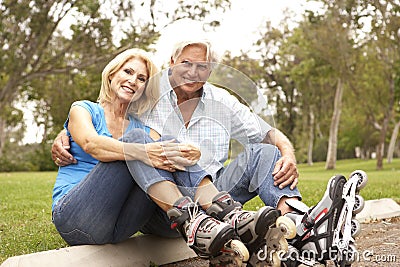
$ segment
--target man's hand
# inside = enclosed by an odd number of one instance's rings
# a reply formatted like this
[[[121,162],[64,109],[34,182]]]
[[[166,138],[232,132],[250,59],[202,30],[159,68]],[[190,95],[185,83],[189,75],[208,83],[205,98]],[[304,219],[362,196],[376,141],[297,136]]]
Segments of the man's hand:
[[[66,134],[65,130],[62,130],[55,139],[53,143],[51,151],[53,160],[57,166],[65,166],[71,164],[76,164],[77,162],[75,158],[69,153],[70,145],[68,136]]]
[[[298,179],[299,175],[297,167],[296,162],[292,157],[286,156],[282,156],[277,162],[275,166],[274,170],[272,174],[274,178],[274,185],[279,187],[281,189],[289,185],[292,191],[298,184]]]
[[[265,143],[276,145],[280,151],[282,156],[277,162],[275,166],[272,174],[274,178],[274,185],[279,186],[280,190],[289,185],[291,190],[295,189],[298,183],[299,174],[296,163],[296,159],[293,146],[290,141],[282,132],[275,128],[272,128],[268,133],[263,141]]]
[[[185,166],[192,166],[199,160],[201,155],[200,150],[196,147],[190,144],[182,143],[178,143],[173,140],[151,143],[146,144],[146,157],[140,160],[153,167],[173,172],[177,170],[185,171],[186,170]]]

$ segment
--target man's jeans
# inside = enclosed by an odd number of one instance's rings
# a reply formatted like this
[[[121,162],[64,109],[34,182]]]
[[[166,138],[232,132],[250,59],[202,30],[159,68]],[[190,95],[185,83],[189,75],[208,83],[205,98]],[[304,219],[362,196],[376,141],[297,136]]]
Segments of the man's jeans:
[[[258,195],[265,205],[269,206],[276,207],[279,201],[283,196],[290,197],[297,197],[301,200],[301,195],[297,188],[291,190],[289,185],[282,189],[275,185],[272,174],[277,160],[281,157],[281,153],[276,146],[268,144],[250,144],[245,147],[245,151],[239,154],[237,158],[233,161],[224,169],[219,172],[216,180],[214,183],[218,190],[223,191],[228,191],[235,200],[243,204]]]
[[[301,195],[297,188],[291,190],[289,185],[282,189],[274,185],[272,174],[275,165],[281,154],[277,147],[269,144],[252,144],[245,147],[245,151],[239,154],[237,158],[230,163],[226,168],[220,170],[214,183],[219,191],[227,191],[237,201],[243,204],[258,195],[265,204],[276,208],[279,201],[283,196],[290,197],[296,197],[301,200]],[[159,236],[169,232],[164,228],[157,228],[164,219],[168,225],[168,220],[163,212],[157,207],[156,211],[147,224],[142,228],[142,232],[149,233],[157,233]],[[178,185],[189,186],[188,184],[180,184]]]

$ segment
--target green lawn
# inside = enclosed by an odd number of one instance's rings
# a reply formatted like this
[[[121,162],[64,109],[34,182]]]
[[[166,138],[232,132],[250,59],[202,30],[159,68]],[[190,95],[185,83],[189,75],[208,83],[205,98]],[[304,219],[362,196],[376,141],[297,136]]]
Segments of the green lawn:
[[[51,194],[56,172],[28,172],[26,173],[0,173],[0,263],[12,256],[59,248],[67,246],[65,242],[60,238],[51,222]],[[337,162],[337,169],[332,171],[324,171],[324,163],[317,163],[312,166],[300,165],[300,182],[299,186],[306,204],[313,205],[321,198],[325,190],[328,179],[335,174],[342,174],[347,177],[353,170],[361,169],[367,172],[369,179],[368,186],[361,191],[365,199],[392,198],[400,203],[400,159],[396,159],[392,164],[385,164],[383,171],[375,171],[375,161],[349,160]],[[262,205],[260,200],[256,198],[245,205],[246,209],[255,209]]]

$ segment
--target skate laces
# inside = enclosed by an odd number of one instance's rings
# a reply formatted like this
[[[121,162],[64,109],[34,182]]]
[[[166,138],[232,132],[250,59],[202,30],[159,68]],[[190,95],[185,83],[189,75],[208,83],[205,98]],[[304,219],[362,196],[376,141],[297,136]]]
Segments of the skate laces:
[[[195,242],[196,237],[196,233],[199,231],[206,233],[210,233],[215,226],[219,224],[211,217],[200,211],[196,201],[195,203],[191,203],[187,206],[187,210],[189,217],[188,227],[186,232],[187,234],[187,244],[190,246],[194,244]]]
[[[189,217],[189,222],[192,223],[196,217],[199,212],[199,210],[198,206],[197,201],[195,202],[189,203],[187,207],[187,209]]]

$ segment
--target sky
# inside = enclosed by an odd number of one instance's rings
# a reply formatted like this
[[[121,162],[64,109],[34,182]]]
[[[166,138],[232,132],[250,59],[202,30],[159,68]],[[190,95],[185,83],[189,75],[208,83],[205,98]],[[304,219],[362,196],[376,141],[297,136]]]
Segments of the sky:
[[[241,50],[247,51],[257,39],[257,33],[262,25],[268,20],[272,22],[275,27],[283,18],[283,10],[287,8],[294,11],[300,15],[304,11],[305,7],[316,6],[305,1],[307,0],[231,0],[232,5],[230,10],[220,15],[221,23],[220,27],[213,33],[208,33],[206,37],[212,41],[218,53],[222,55],[226,50],[230,51],[232,55],[238,55]],[[202,23],[188,20],[181,20],[161,30],[161,36],[156,46],[155,62],[160,66],[168,61],[174,40],[202,34]],[[33,122],[33,114],[27,110],[24,115],[25,120],[28,128],[22,143],[32,143],[41,141],[41,133],[43,129],[38,128]]]
[[[216,29],[215,33],[207,33],[206,37],[212,41],[221,56],[227,49],[234,55],[239,54],[241,50],[247,51],[257,39],[259,30],[268,19],[276,27],[283,18],[283,10],[288,9],[293,10],[300,17],[306,6],[312,8],[316,5],[312,3],[308,3],[304,0],[235,0],[231,0],[232,4],[231,9],[221,16],[221,25]],[[156,47],[157,51],[156,56],[156,62],[162,64],[167,59],[172,48],[172,45],[177,38],[186,38],[190,36],[198,36],[202,30],[202,23],[188,20],[183,20],[172,24],[160,31],[162,35]]]

